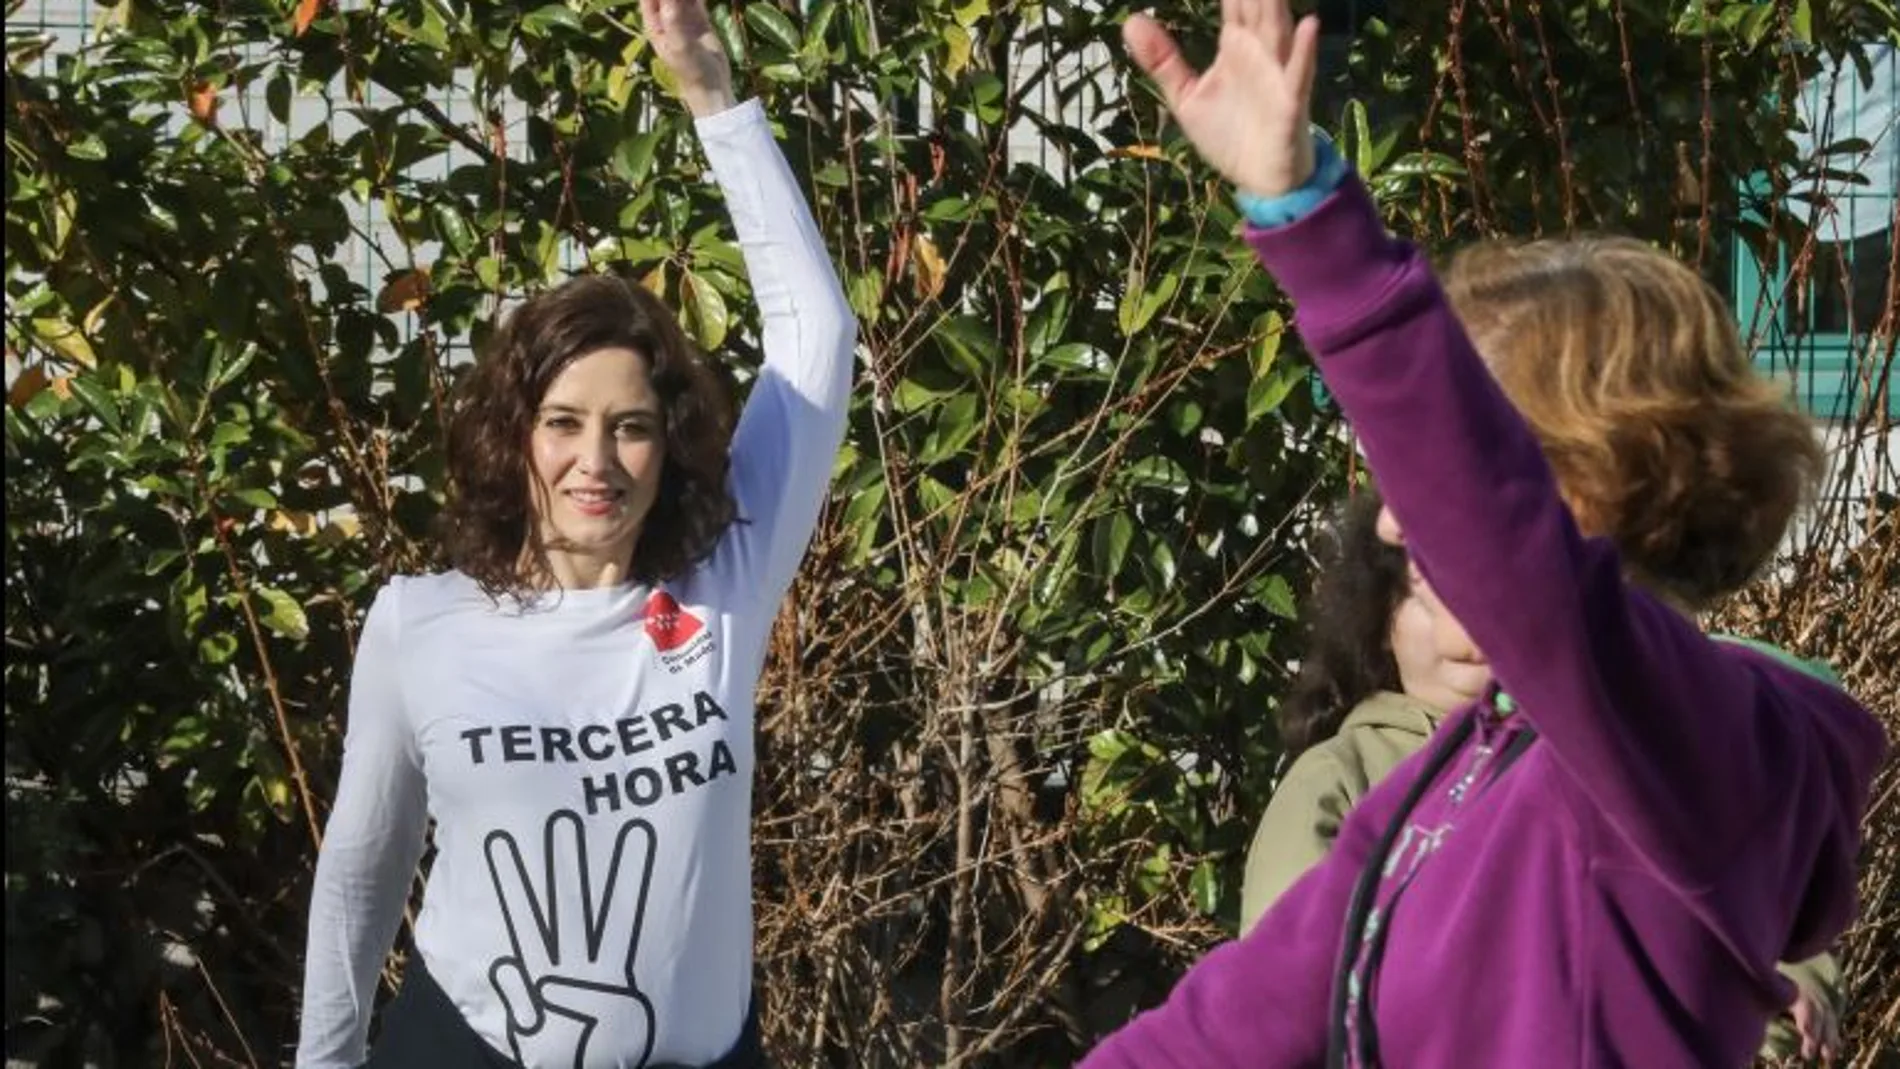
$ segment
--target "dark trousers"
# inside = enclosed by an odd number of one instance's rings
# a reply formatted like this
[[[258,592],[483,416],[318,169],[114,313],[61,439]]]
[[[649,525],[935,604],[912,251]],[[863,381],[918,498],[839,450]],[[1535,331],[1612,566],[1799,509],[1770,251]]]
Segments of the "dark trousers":
[[[472,1030],[450,999],[424,967],[419,957],[412,956],[407,966],[402,987],[383,1012],[381,1032],[363,1069],[523,1069],[515,1060],[491,1047]],[[755,1004],[748,1014],[740,1039],[731,1051],[703,1069],[771,1069],[762,1046]],[[646,1069],[693,1069],[685,1066],[651,1064]]]

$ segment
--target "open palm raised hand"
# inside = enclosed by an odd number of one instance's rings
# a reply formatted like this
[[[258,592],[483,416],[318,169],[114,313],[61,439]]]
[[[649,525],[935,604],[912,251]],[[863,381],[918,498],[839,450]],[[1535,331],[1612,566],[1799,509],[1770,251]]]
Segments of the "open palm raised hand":
[[[703,0],[641,0],[641,12],[645,29],[658,57],[676,75],[680,96],[695,115],[706,116],[729,107],[734,101],[730,59],[712,23]]]
[[[1311,15],[1295,23],[1286,0],[1222,0],[1222,26],[1216,58],[1206,71],[1195,72],[1167,31],[1149,15],[1135,15],[1124,25],[1124,39],[1136,62],[1154,79],[1174,117],[1204,159],[1243,192],[1264,197],[1280,196],[1303,185],[1314,170],[1314,148],[1309,126],[1310,105],[1317,62],[1318,20]]]

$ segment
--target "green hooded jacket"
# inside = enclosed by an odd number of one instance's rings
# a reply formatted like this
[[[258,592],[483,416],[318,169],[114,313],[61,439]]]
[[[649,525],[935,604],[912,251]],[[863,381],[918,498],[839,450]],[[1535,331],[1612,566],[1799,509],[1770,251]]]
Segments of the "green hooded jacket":
[[[1411,754],[1421,749],[1446,715],[1431,704],[1397,693],[1381,690],[1353,708],[1335,734],[1298,755],[1279,783],[1255,832],[1246,859],[1240,926],[1244,934],[1295,881],[1327,855],[1346,815],[1368,791]]]

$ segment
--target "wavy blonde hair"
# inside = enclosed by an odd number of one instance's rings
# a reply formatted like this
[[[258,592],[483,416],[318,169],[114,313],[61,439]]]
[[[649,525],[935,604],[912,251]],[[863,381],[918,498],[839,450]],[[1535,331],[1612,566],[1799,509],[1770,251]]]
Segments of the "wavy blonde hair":
[[[1707,606],[1742,586],[1767,562],[1825,470],[1823,453],[1808,419],[1793,409],[1784,390],[1754,372],[1725,301],[1692,269],[1641,242],[1613,237],[1479,245],[1456,257],[1445,277],[1446,292],[1495,376],[1537,435],[1582,529],[1616,542],[1634,581],[1696,609]]]

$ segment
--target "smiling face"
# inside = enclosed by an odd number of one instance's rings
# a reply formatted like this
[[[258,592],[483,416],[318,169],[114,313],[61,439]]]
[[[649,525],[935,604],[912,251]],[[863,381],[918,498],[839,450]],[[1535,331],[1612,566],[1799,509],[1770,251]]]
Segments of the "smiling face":
[[[608,584],[625,580],[644,524],[658,495],[665,459],[664,411],[652,384],[647,358],[629,348],[600,349],[575,359],[554,378],[536,411],[530,437],[531,495],[550,573],[565,587],[582,587]]]

